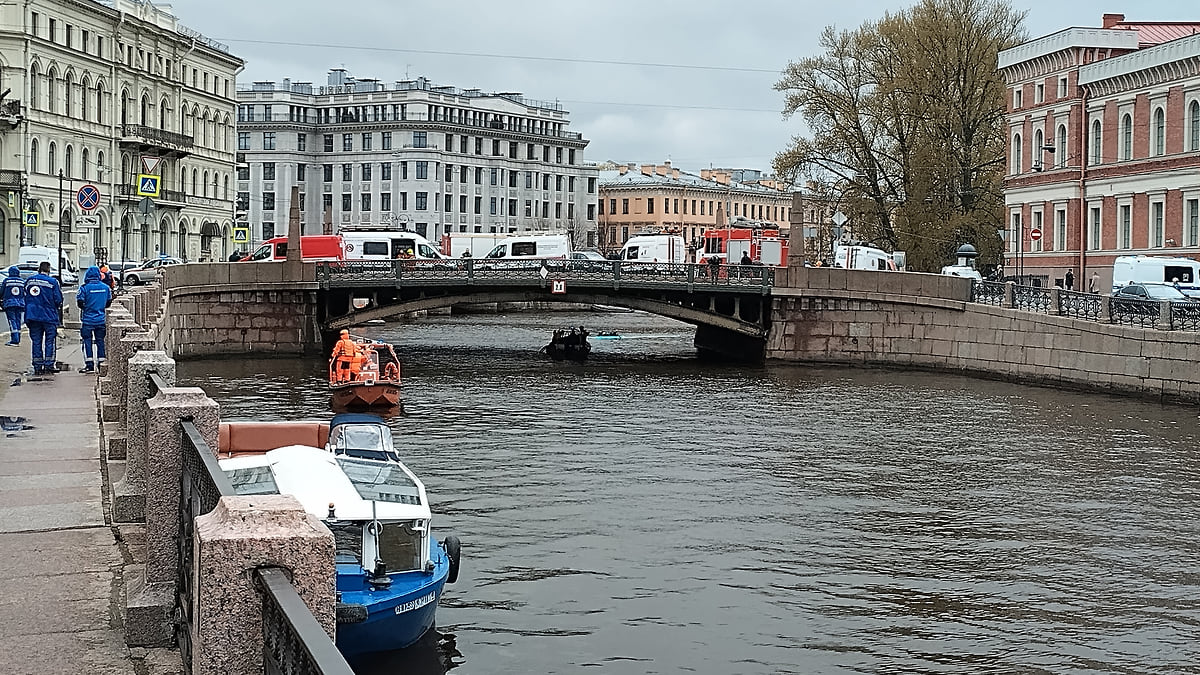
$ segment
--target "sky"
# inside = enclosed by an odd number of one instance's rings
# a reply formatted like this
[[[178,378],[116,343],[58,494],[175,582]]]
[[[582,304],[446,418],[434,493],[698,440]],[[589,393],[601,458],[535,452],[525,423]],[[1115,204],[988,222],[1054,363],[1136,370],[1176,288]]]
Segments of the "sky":
[[[765,0],[745,3],[709,0],[595,3],[578,0],[363,0],[334,5],[325,0],[174,0],[173,11],[183,24],[223,43],[247,62],[238,85],[262,80],[325,83],[329,68],[345,68],[351,75],[388,82],[425,76],[434,84],[496,92],[519,92],[534,99],[560,102],[570,114],[570,128],[589,140],[584,160],[671,164],[688,172],[713,167],[771,170],[771,160],[805,129],[800,118],[782,116],[783,94],[772,89],[789,61],[819,54],[816,41],[826,25],[848,30],[909,6],[910,2],[867,0],[832,2]],[[1125,6],[1101,6],[1090,0],[1017,1],[1013,7],[1027,12],[1026,31],[1033,38],[1073,26],[1100,26],[1103,12],[1124,13],[1129,21],[1200,20],[1200,7],[1191,0],[1145,0]]]

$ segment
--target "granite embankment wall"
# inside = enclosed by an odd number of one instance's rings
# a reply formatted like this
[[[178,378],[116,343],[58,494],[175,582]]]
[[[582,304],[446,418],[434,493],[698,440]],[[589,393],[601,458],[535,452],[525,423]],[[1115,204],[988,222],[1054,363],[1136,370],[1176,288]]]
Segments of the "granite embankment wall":
[[[173,357],[182,359],[235,354],[306,354],[319,352],[322,344],[318,320],[317,286],[314,265],[283,263],[210,263],[185,265],[168,268],[161,283],[168,300],[163,307],[160,318],[161,348]]]
[[[903,274],[822,268],[791,268],[780,271],[774,293],[772,324],[764,355],[770,360],[929,369],[977,374],[1025,383],[1131,393],[1181,402],[1200,402],[1200,332],[1130,327],[980,304],[970,302],[970,282],[966,279],[926,274]]]

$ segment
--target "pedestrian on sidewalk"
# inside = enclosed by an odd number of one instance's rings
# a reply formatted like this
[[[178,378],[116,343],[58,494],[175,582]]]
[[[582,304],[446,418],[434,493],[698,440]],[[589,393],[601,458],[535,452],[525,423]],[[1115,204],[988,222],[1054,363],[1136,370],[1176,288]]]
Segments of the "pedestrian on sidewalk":
[[[97,365],[105,361],[106,311],[112,300],[112,289],[103,281],[101,269],[93,265],[86,271],[84,284],[79,288],[76,295],[76,302],[80,309],[82,346],[85,364],[80,373],[94,373]],[[93,342],[95,346],[95,355],[98,360],[93,361]]]
[[[58,328],[62,319],[63,297],[59,281],[50,275],[51,266],[49,261],[42,261],[36,274],[32,276],[25,282],[26,320],[32,345],[32,359],[34,375],[57,373],[56,360],[56,343]]]
[[[7,317],[11,333],[10,340],[4,344],[11,346],[19,344],[21,327],[23,323],[25,307],[25,292],[24,288],[25,280],[20,278],[20,269],[14,265],[9,268],[8,275],[0,286],[0,292],[3,296],[2,306]]]

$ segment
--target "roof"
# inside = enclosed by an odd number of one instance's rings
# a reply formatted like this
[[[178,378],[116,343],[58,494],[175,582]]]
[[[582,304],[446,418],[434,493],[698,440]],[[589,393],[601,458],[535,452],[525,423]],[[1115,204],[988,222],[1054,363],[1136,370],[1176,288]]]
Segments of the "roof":
[[[1200,33],[1200,22],[1120,22],[1112,25],[1109,29],[1136,31],[1138,35],[1139,47],[1151,46]]]
[[[793,190],[777,190],[755,183],[749,183],[730,180],[728,185],[714,180],[709,180],[695,174],[680,170],[676,178],[673,172],[665,175],[655,172],[648,176],[637,167],[631,167],[624,173],[618,170],[603,170],[598,173],[600,186],[606,188],[639,187],[687,188],[711,190],[722,193],[732,190],[740,192],[756,192],[764,195],[789,196]]]

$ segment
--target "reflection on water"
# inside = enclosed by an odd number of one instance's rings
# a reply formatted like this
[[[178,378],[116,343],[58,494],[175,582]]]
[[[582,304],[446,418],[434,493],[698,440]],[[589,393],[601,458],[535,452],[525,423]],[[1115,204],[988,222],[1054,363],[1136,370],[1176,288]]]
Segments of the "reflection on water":
[[[367,332],[395,343],[403,362],[407,415],[390,420],[409,465],[427,484],[439,534],[455,533],[463,540],[463,573],[442,598],[438,626],[454,638],[432,652],[462,673],[574,673],[588,666],[615,673],[940,672],[1197,672],[1200,619],[1200,490],[1196,411],[1136,401],[931,374],[789,366],[720,366],[695,361],[689,328],[640,313],[442,317],[372,328]],[[179,364],[180,381],[207,389],[228,419],[329,418],[324,362],[247,359]],[[595,341],[587,364],[556,363],[536,353],[555,328],[581,324],[629,338]],[[411,672],[407,655],[373,666],[372,672]]]

